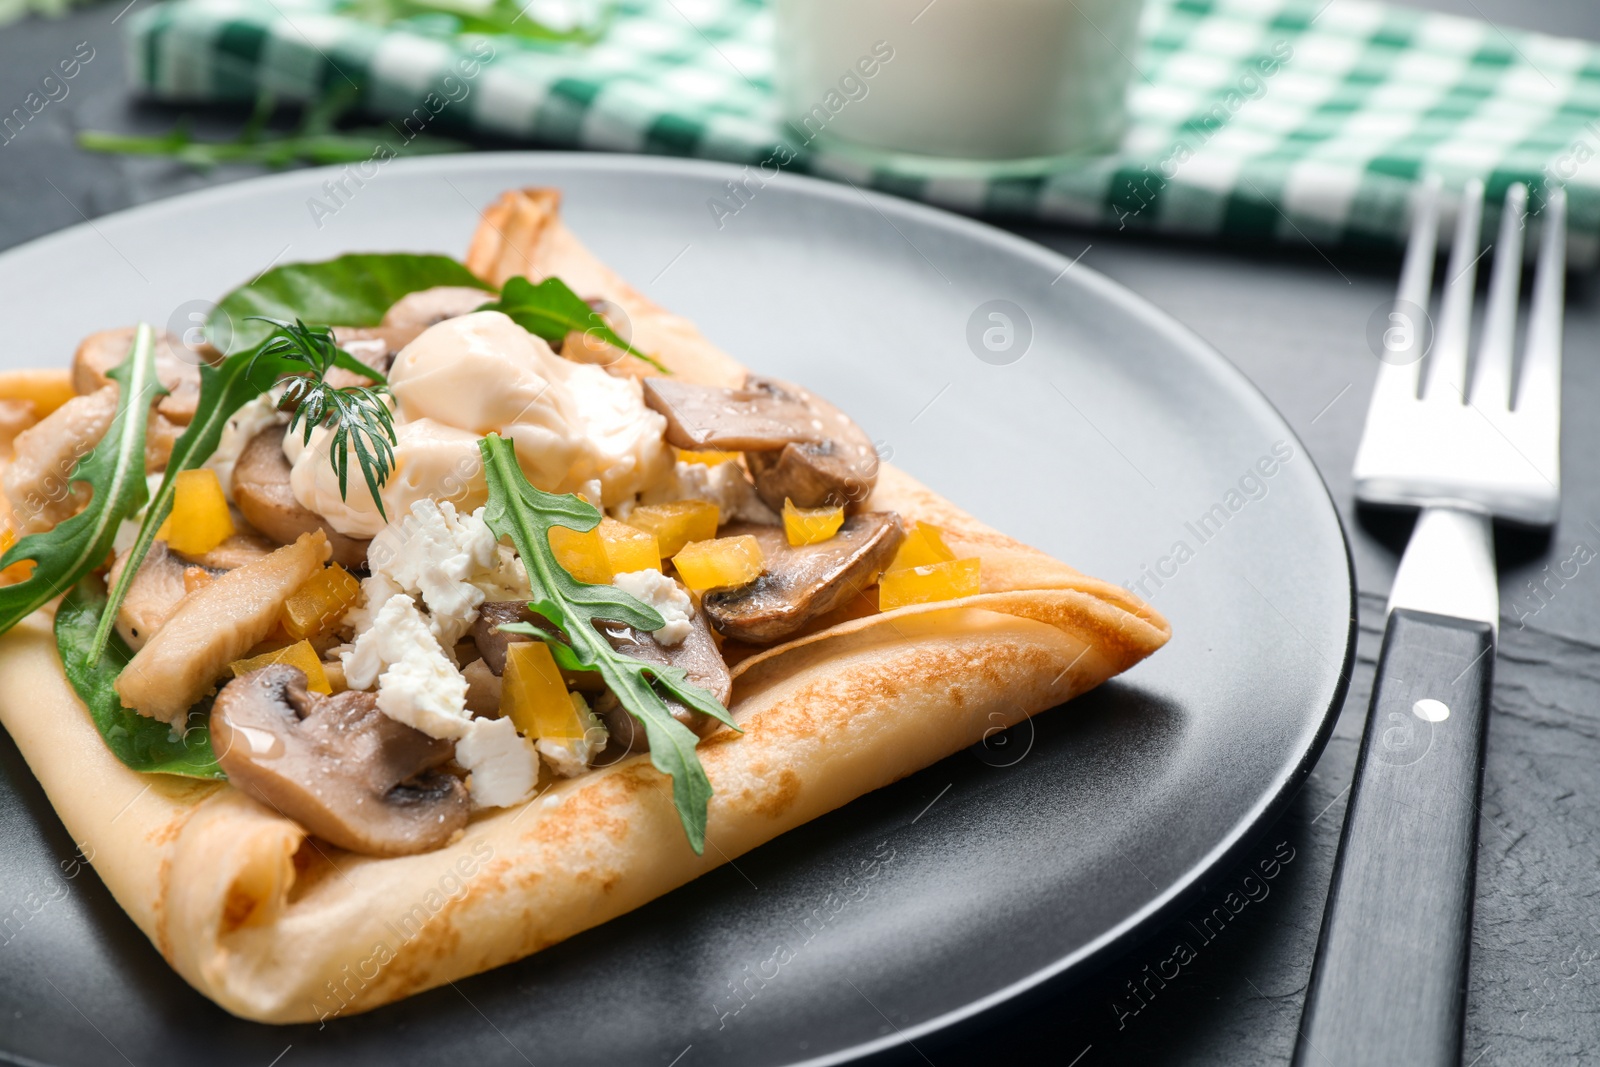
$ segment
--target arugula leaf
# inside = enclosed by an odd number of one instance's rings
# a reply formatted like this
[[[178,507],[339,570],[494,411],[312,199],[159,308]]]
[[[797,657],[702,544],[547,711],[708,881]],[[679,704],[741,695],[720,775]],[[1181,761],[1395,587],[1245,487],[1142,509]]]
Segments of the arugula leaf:
[[[194,417],[174,445],[161,485],[148,508],[119,579],[109,594],[110,607],[98,621],[89,654],[96,660],[106,652],[118,610],[161,525],[171,510],[178,472],[196,468],[214,453],[227,422],[244,404],[272,387],[279,376],[287,370],[288,361],[255,359],[255,353],[242,353],[225,359],[220,366],[200,364],[201,389]]]
[[[591,44],[601,39],[612,14],[608,7],[600,21],[593,25],[576,25],[564,30],[542,23],[527,13],[525,5],[511,0],[493,0],[489,3],[453,3],[448,0],[342,0],[334,9],[340,14],[382,26],[405,24],[408,29],[423,31],[433,19],[442,18],[451,35],[466,33],[505,35],[543,44]]]
[[[35,560],[33,572],[23,582],[0,588],[0,634],[74,584],[107,559],[121,521],[142,507],[149,497],[145,474],[145,438],[151,404],[157,396],[166,393],[156,374],[154,333],[148,324],[140,324],[128,356],[108,374],[120,387],[116,414],[105,435],[72,470],[68,481],[86,483],[93,493],[85,509],[45,532],[24,536],[0,557],[0,569],[23,560]]]
[[[107,597],[102,583],[93,577],[82,580],[68,593],[56,613],[55,634],[65,673],[72,687],[89,710],[92,721],[113,754],[129,767],[139,772],[169,774],[199,778],[225,778],[212,749],[207,724],[210,707],[201,705],[190,711],[186,730],[177,735],[170,725],[123,707],[115,688],[116,678],[134,654],[117,634],[106,648],[96,651],[95,636],[102,618],[114,618],[115,610],[107,611]]]
[[[602,341],[649,364],[663,373],[671,373],[659,361],[634,347],[613,330],[604,318],[557,277],[549,277],[537,284],[517,275],[505,282],[498,301],[485,304],[477,310],[494,310],[503,312],[529,332],[553,344],[561,342],[569,332],[592,333]]]
[[[298,129],[284,133],[263,132],[275,104],[269,93],[259,96],[251,117],[235,137],[218,141],[196,140],[189,131],[187,119],[181,119],[170,133],[160,136],[132,136],[98,130],[79,131],[76,141],[85,150],[109,154],[135,155],[171,158],[202,171],[226,163],[255,164],[278,168],[300,161],[316,164],[355,163],[376,159],[384,162],[384,150],[392,155],[427,154],[462,151],[469,147],[461,142],[422,133],[401,138],[393,127],[364,127],[338,131],[332,123],[354,102],[355,91],[334,91],[318,102],[307,107]]]
[[[492,287],[471,273],[462,263],[443,255],[398,253],[349,254],[323,262],[287,264],[267,271],[252,282],[233,290],[215,307],[207,321],[206,334],[212,344],[229,352],[242,352],[262,344],[275,327],[250,321],[256,319],[279,321],[301,320],[314,325],[377,326],[390,306],[409,293],[439,286],[473,287],[492,292]]]
[[[218,366],[203,364],[199,367],[201,385],[195,413],[185,432],[176,441],[161,484],[146,513],[119,578],[109,595],[110,608],[99,621],[93,638],[92,655],[103,655],[113,630],[116,614],[173,503],[178,472],[198,468],[215,452],[228,420],[246,403],[271,389],[284,376],[302,372],[307,362],[288,351],[270,351],[264,346],[229,356]],[[331,363],[382,383],[384,376],[337,348]],[[349,460],[341,448],[338,454]],[[341,473],[341,491],[345,484]]]
[[[492,433],[480,441],[489,495],[484,519],[495,534],[511,538],[525,566],[533,593],[530,609],[566,633],[566,643],[535,627],[510,624],[501,628],[545,639],[559,665],[571,670],[598,672],[626,709],[644,726],[654,767],[672,778],[674,801],[691,847],[703,854],[708,802],[713,790],[696,753],[697,736],[672,715],[657,687],[687,706],[734,727],[727,711],[713,695],[692,683],[682,669],[663,667],[619,654],[594,625],[598,621],[610,621],[649,631],[665,625],[659,613],[616,587],[577,582],[558,561],[548,543],[550,527],[561,526],[584,533],[600,524],[600,511],[576,496],[548,494],[531,485],[523,474],[511,442]]]

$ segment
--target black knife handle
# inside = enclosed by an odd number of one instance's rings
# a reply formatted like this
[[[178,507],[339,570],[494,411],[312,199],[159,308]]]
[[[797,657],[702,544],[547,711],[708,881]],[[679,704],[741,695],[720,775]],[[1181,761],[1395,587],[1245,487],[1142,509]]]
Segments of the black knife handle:
[[[1388,623],[1294,1057],[1296,1067],[1369,1067],[1373,1065],[1460,1067],[1483,762],[1494,650],[1490,625],[1397,608]]]

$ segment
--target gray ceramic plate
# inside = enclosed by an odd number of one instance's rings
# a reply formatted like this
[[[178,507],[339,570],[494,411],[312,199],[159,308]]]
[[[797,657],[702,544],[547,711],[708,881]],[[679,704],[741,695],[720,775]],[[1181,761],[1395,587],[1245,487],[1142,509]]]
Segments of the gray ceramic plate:
[[[510,154],[395,162],[336,202],[322,188],[331,173],[307,170],[223,187],[99,219],[0,256],[0,289],[7,311],[6,365],[62,365],[85,332],[144,319],[179,329],[210,300],[271,264],[361,250],[435,250],[462,255],[481,208],[508,186],[560,185],[570,226],[605,260],[753,368],[806,383],[854,414],[898,464],[988,522],[1097,576],[1138,585],[1174,624],[1175,639],[1153,658],[1101,690],[851,804],[632,914],[519,963],[326,1027],[269,1028],[232,1019],[183,984],[89,873],[68,877],[73,845],[9,740],[0,743],[0,1049],[49,1064],[269,1062],[292,1044],[292,1064],[436,1063],[755,1064],[840,1061],[942,1028],[1122,949],[1282,809],[1327,737],[1351,647],[1351,577],[1339,523],[1313,464],[1278,414],[1225,360],[1164,315],[1086,267],[974,222],[838,185],[789,178],[754,190],[734,215],[726,168],[646,158]]]

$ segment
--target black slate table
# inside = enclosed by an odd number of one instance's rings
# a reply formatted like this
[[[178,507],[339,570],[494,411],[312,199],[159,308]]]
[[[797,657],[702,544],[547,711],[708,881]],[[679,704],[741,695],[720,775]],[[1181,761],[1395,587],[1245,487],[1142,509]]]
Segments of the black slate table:
[[[924,1040],[886,1059],[943,1066],[984,1063],[1248,1065],[1286,1063],[1293,1047],[1382,630],[1382,609],[1409,523],[1354,511],[1349,472],[1376,366],[1363,337],[1369,315],[1391,297],[1398,264],[1327,257],[1315,247],[1223,248],[1118,234],[1023,227],[1019,231],[1111,276],[1170,312],[1227,355],[1264,390],[1305,442],[1338,501],[1350,538],[1360,587],[1361,635],[1353,682],[1332,739],[1301,794],[1237,870],[1219,870],[1189,911],[1093,977],[1000,1012],[958,1035]],[[1471,1066],[1600,1063],[1600,745],[1600,424],[1600,285],[1587,273],[1569,278],[1565,368],[1562,520],[1550,538],[1500,531],[1502,628],[1482,811],[1465,1060]],[[174,111],[129,100],[116,1],[57,20],[31,20],[0,31],[0,112],[24,97],[52,59],[85,40],[96,52],[69,91],[0,149],[0,249],[131,204],[257,173],[244,167],[199,174],[166,162],[89,155],[76,148],[71,135],[84,127],[157,134],[172,128]],[[1600,39],[1600,5],[1593,0],[1410,0],[1410,4],[1552,33]],[[1251,902],[1172,977],[1171,951],[1264,860],[1282,865],[1266,896]],[[239,114],[201,114],[197,132],[231,133]],[[23,766],[8,738],[0,738],[0,763],[12,773]],[[118,1059],[108,1040],[104,1062]]]

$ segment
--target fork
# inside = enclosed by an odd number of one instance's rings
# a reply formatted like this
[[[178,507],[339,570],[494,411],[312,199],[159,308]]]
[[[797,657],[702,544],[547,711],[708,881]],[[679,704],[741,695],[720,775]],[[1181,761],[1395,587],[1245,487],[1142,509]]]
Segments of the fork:
[[[1553,526],[1559,511],[1559,407],[1566,203],[1562,189],[1549,188],[1519,385],[1513,386],[1513,359],[1529,190],[1513,184],[1506,194],[1474,373],[1468,386],[1468,354],[1484,195],[1483,183],[1473,180],[1463,190],[1436,334],[1423,371],[1422,360],[1439,225],[1440,183],[1431,180],[1418,190],[1409,242],[1381,365],[1353,471],[1358,501],[1421,508],[1388,600],[1386,630],[1293,1062],[1304,1067],[1460,1064],[1483,763],[1499,609],[1492,526],[1495,516],[1527,526]]]

